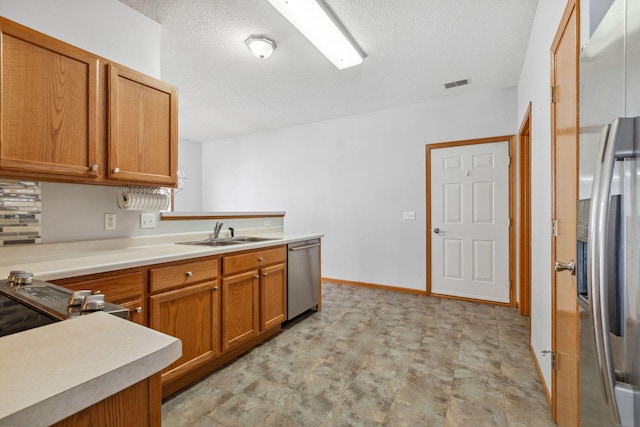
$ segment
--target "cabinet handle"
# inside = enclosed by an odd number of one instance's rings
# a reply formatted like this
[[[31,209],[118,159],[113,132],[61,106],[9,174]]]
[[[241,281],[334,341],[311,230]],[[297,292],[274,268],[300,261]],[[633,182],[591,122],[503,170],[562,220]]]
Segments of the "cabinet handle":
[[[263,275],[264,276],[266,277],[268,274],[267,272],[264,272]]]
[[[255,275],[254,278],[254,279],[258,280],[259,279],[259,275]]]
[[[192,277],[193,273],[191,271],[187,271],[186,274],[187,277]]]
[[[218,286],[214,286],[213,289],[214,291],[218,291],[219,289],[219,287]]]
[[[261,262],[265,259],[263,257],[259,257],[258,260],[258,262]]]
[[[115,168],[111,171],[115,174],[119,173],[120,171],[120,169],[116,167],[117,168]]]
[[[89,168],[90,171],[97,171],[98,169],[98,165],[94,165],[96,164],[92,165]]]
[[[143,310],[142,307],[138,307],[133,310],[133,311],[138,314],[142,313]]]

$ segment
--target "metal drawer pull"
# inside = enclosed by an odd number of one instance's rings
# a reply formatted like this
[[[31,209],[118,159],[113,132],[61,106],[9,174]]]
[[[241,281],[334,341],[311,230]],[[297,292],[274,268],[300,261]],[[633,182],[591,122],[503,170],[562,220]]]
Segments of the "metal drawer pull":
[[[263,276],[267,277],[265,276],[268,276],[268,274],[269,273],[265,272],[264,271]]]
[[[191,271],[187,271],[186,274],[187,277],[192,277],[193,273]]]
[[[264,260],[263,257],[259,257],[258,260],[258,262],[262,262]]]
[[[138,307],[134,309],[135,313],[139,314],[142,313],[143,310],[142,307]]]
[[[218,286],[214,286],[213,289],[214,291],[218,291],[219,289],[219,287]]]
[[[316,243],[317,244],[313,244],[297,247],[289,248],[289,251],[296,251],[301,250],[318,247],[320,245]]]
[[[115,174],[119,173],[120,171],[120,169],[116,167],[117,168],[114,168],[112,172]]]
[[[258,280],[259,279],[259,275],[255,275],[254,278],[254,279]]]
[[[89,168],[90,171],[97,171],[98,169],[98,165],[94,165],[96,164],[92,165]]]

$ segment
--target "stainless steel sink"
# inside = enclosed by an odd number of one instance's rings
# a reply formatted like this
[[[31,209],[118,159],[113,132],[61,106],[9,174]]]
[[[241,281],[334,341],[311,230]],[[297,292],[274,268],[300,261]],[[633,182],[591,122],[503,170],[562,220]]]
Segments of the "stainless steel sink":
[[[238,241],[234,241],[227,239],[206,239],[206,240],[187,242],[179,242],[175,244],[192,245],[200,245],[211,246],[216,247],[214,246],[219,246],[236,245],[244,242]]]
[[[219,246],[236,245],[245,243],[264,242],[262,241],[279,240],[275,238],[257,237],[251,236],[238,236],[233,238],[221,239],[207,239],[199,241],[185,242],[180,242],[176,244],[192,245]]]
[[[279,240],[280,239],[276,238],[256,237],[252,236],[239,236],[231,238],[231,241],[242,242],[258,242],[275,240]]]

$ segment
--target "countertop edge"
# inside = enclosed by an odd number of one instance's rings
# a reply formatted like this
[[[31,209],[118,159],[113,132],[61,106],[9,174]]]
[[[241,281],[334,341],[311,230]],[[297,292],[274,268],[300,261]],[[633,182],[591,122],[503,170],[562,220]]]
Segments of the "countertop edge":
[[[212,247],[193,245],[181,245],[173,242],[146,246],[137,246],[111,251],[100,251],[90,252],[84,255],[94,258],[79,257],[75,254],[45,258],[26,259],[22,262],[0,265],[0,277],[6,277],[10,270],[22,270],[32,272],[37,279],[48,281],[73,277],[109,272],[113,271],[210,256],[221,255],[227,253],[272,247],[307,240],[321,238],[325,235],[318,233],[284,235],[268,241],[248,243],[218,247]]]
[[[149,333],[148,337],[154,341],[153,349],[148,353],[114,369],[97,375],[72,387],[54,391],[49,397],[37,402],[32,403],[10,414],[5,414],[0,420],[0,425],[49,425],[62,420],[158,372],[179,358],[182,352],[180,340],[136,324],[115,317],[105,313],[95,313],[85,318],[86,323],[95,324],[109,324],[116,322],[113,326],[119,328],[134,328],[139,335]],[[55,329],[55,334],[65,334],[70,321],[63,321],[39,328],[43,334],[47,327],[49,332]],[[111,340],[116,351],[120,350],[118,344],[122,342],[116,335],[104,333],[104,340]],[[99,362],[99,355],[92,355],[88,351],[77,356],[87,358],[93,357],[92,361]],[[13,399],[21,399],[20,390],[16,390],[11,393]],[[69,369],[73,372],[73,361],[66,361],[69,365]],[[89,323],[86,319],[97,315]],[[62,339],[60,345],[67,345]],[[78,317],[76,322],[84,320]],[[26,389],[23,393],[29,393]]]

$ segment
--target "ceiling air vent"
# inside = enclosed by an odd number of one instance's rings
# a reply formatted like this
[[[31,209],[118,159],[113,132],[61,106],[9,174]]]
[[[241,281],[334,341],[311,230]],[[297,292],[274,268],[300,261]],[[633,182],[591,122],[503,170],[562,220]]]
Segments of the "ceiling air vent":
[[[466,85],[470,83],[470,81],[469,79],[466,79],[462,80],[446,83],[444,85],[446,89],[454,88],[455,87],[462,86]]]

